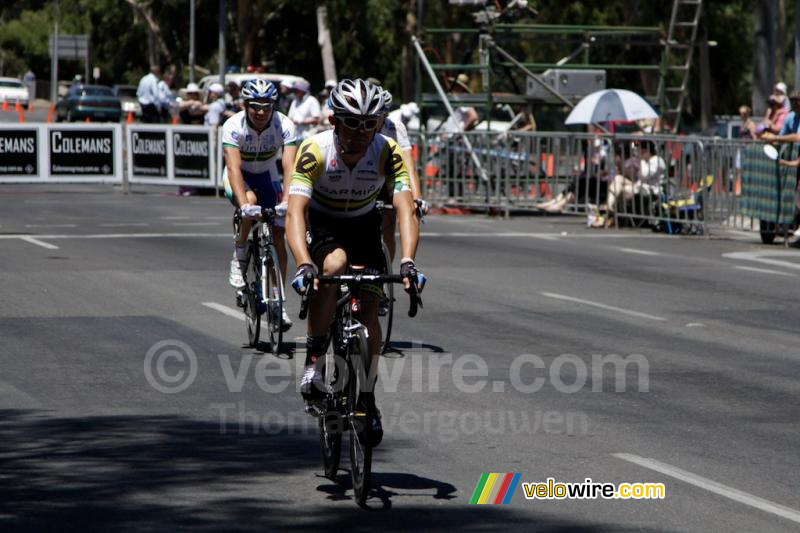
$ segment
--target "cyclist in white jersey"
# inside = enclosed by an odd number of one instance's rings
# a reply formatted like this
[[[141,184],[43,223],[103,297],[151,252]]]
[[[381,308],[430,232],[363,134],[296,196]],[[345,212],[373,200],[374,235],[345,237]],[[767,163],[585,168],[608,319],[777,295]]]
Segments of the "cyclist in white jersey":
[[[395,141],[376,133],[383,102],[381,88],[360,79],[345,79],[338,84],[329,97],[334,111],[330,121],[334,129],[319,133],[305,140],[298,151],[290,187],[287,220],[287,238],[298,269],[292,285],[302,295],[312,285],[316,292],[309,309],[307,349],[304,373],[300,380],[301,393],[309,404],[319,399],[324,388],[321,371],[328,342],[327,334],[335,313],[338,287],[331,285],[319,285],[315,278],[321,272],[326,275],[343,274],[348,264],[362,265],[369,271],[380,272],[385,266],[381,245],[381,219],[375,210],[375,203],[382,190],[389,189],[399,222],[403,256],[401,270],[408,291],[413,281],[420,291],[425,279],[416,269],[414,261],[418,240],[419,227],[414,212],[407,171]],[[381,336],[378,318],[378,301],[382,292],[379,286],[364,287],[361,296],[361,316],[368,332],[371,373],[377,372]],[[382,438],[382,429],[373,391],[364,391],[363,396],[375,444]],[[311,239],[305,238],[308,228]]]
[[[395,140],[400,148],[402,157],[408,171],[411,192],[416,206],[422,215],[426,214],[429,210],[429,205],[422,197],[420,181],[416,171],[416,165],[413,158],[411,142],[405,125],[401,122],[396,122],[389,117],[393,98],[389,91],[383,89],[384,106],[379,129],[379,133]],[[393,210],[386,210],[383,214],[383,239],[390,254],[390,259],[394,259],[396,246],[395,241],[396,217]],[[391,204],[391,199],[381,198],[387,204]]]
[[[244,81],[241,91],[245,109],[233,115],[222,127],[222,141],[226,163],[223,176],[226,197],[243,212],[252,211],[254,206],[275,207],[279,215],[286,214],[286,201],[282,193],[288,189],[289,175],[297,150],[293,123],[284,115],[273,109],[277,96],[277,91],[273,84],[260,78]],[[244,216],[239,238],[235,243],[234,254],[230,268],[230,284],[239,291],[245,285],[242,274],[243,263],[246,259],[247,241],[252,223],[250,219]],[[277,218],[273,233],[283,279],[286,275],[286,253],[282,218]],[[277,163],[281,149],[285,177],[282,182]],[[284,309],[283,324],[284,331],[291,326],[291,321]]]

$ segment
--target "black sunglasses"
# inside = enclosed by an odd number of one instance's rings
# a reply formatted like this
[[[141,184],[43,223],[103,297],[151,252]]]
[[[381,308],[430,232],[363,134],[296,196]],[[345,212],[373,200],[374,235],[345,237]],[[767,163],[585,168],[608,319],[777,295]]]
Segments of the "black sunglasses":
[[[360,118],[350,115],[338,115],[336,118],[337,122],[341,122],[345,126],[350,129],[354,130],[362,128],[366,130],[372,130],[376,128],[379,121],[379,119],[374,117]]]
[[[263,103],[251,102],[247,102],[247,106],[255,111],[267,111],[272,109],[274,104],[272,103]]]

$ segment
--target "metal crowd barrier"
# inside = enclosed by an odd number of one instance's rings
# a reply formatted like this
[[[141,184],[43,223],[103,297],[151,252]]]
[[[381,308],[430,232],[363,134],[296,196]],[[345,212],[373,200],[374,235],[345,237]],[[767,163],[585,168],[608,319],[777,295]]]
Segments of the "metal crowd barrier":
[[[742,194],[742,155],[754,142],[691,136],[625,134],[597,134],[562,132],[468,132],[472,146],[488,176],[488,180],[481,180],[459,135],[414,132],[418,151],[418,171],[426,198],[434,205],[489,210],[507,215],[516,211],[546,211],[585,215],[590,222],[596,214],[609,211],[609,190],[614,194],[612,217],[618,226],[648,226],[671,233],[707,233],[707,226],[759,231],[758,220],[748,215],[747,197]],[[642,152],[645,145],[653,154],[646,165],[655,169],[662,165],[663,176],[647,187],[633,186],[616,176],[626,176],[634,182],[642,171]]]

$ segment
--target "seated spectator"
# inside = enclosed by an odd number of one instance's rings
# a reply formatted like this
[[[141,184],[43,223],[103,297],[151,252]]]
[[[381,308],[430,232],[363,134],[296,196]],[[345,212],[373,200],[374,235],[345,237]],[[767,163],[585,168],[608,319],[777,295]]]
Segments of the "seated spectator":
[[[766,133],[771,134],[779,134],[788,113],[783,106],[783,100],[772,94],[768,99],[768,108],[765,117],[761,124],[756,127],[756,134],[759,138]]]
[[[613,162],[611,155],[611,146],[609,140],[598,136],[588,145],[585,161],[589,164],[581,162],[581,174],[575,177],[568,187],[554,198],[537,206],[547,212],[554,213],[561,213],[569,204],[594,204],[605,203],[607,195],[609,181],[612,175],[610,170],[619,163],[619,157],[615,157]],[[593,133],[601,133],[602,130],[595,129]],[[634,161],[638,164],[638,160]]]
[[[616,211],[618,199],[630,200],[636,195],[658,196],[662,191],[666,176],[666,164],[663,158],[655,153],[655,147],[653,141],[643,141],[640,145],[640,155],[637,169],[635,160],[627,160],[623,165],[623,174],[616,175],[609,185],[605,208],[606,212],[605,217],[601,216],[596,217],[592,227],[596,228],[613,226],[613,215]]]

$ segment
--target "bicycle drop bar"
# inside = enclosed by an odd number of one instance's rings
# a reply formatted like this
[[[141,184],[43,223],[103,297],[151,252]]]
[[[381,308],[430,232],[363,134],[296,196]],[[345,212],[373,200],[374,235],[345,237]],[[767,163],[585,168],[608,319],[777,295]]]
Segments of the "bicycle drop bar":
[[[318,276],[319,284],[337,284],[358,285],[368,283],[395,283],[402,284],[404,280],[401,275],[370,274],[348,274],[336,276]],[[421,302],[421,298],[416,290],[416,287],[412,284],[409,294],[410,299],[408,316],[414,318],[418,311],[418,307]],[[313,290],[310,285],[309,288],[302,297],[299,317],[302,321],[306,318],[310,299],[313,294]]]

